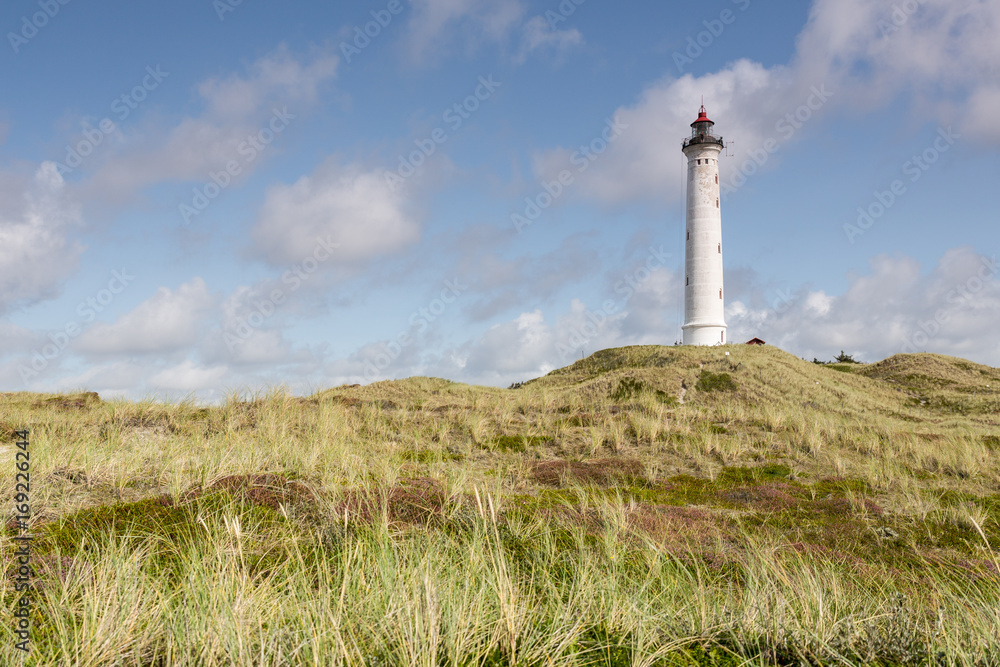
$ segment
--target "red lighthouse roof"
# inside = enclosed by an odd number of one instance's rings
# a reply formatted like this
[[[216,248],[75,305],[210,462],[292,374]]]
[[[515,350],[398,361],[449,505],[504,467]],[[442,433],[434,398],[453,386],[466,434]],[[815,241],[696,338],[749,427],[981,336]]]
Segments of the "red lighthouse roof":
[[[691,124],[692,128],[696,123],[704,122],[715,123],[709,119],[704,105],[702,105],[699,112],[698,118]]]

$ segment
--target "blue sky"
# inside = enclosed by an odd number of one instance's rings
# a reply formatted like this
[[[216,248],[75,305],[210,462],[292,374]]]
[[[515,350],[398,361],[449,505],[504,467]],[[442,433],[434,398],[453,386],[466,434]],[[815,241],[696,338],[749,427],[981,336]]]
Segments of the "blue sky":
[[[299,394],[342,383],[421,375],[502,386],[545,373],[601,348],[631,344],[674,344],[681,325],[684,167],[680,144],[702,101],[729,146],[721,167],[727,320],[732,341],[758,336],[804,358],[830,358],[842,349],[871,362],[901,351],[942,352],[1000,366],[1000,284],[995,259],[1000,233],[994,191],[1000,164],[1000,2],[939,0],[780,2],[721,0],[704,3],[494,0],[402,0],[358,3],[197,1],[104,3],[17,0],[0,9],[0,78],[7,94],[0,104],[0,383],[4,391],[93,389],[104,395],[219,398],[228,391],[284,384]]]

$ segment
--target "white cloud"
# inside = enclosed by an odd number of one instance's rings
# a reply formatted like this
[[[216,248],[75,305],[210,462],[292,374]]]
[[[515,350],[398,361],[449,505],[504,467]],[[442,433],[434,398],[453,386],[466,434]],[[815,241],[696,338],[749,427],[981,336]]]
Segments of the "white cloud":
[[[520,0],[413,0],[412,16],[408,27],[407,48],[410,58],[419,62],[439,54],[451,46],[450,36],[461,35],[466,41],[462,46],[469,52],[482,42],[502,43],[507,40],[510,32],[519,25],[524,13],[524,7]]]
[[[804,287],[768,308],[762,306],[756,276],[744,270],[737,279],[752,286],[732,284],[729,291],[746,293],[746,299],[728,303],[729,339],[738,342],[757,336],[800,357],[829,359],[842,349],[870,362],[901,352],[928,350],[1000,366],[1000,343],[994,333],[1000,328],[1000,271],[995,258],[982,257],[968,248],[957,248],[947,251],[928,273],[911,257],[874,256],[866,273],[848,275],[849,287],[841,295]],[[286,383],[300,392],[329,383],[367,381],[364,361],[386,350],[383,342],[365,346],[347,358],[330,359],[321,352],[293,348],[269,322],[256,330],[237,353],[218,353],[218,340],[208,345],[202,338],[218,339],[212,299],[197,278],[173,291],[162,290],[112,325],[92,328],[93,337],[107,340],[96,350],[148,355],[143,359],[91,367],[81,374],[52,381],[57,389],[91,388],[103,392],[194,392],[204,398],[219,397],[225,388]],[[586,303],[574,298],[565,310],[545,316],[540,309],[523,312],[454,346],[433,332],[404,347],[380,376],[430,375],[499,386],[535,377],[573,362],[581,352],[635,344],[673,344],[677,334],[680,276],[664,267],[656,267],[627,298],[616,293],[616,309],[604,313],[603,302]],[[244,317],[252,306],[254,289],[242,288],[220,303],[223,323]],[[21,345],[30,344],[22,331],[11,330],[11,337]],[[184,320],[191,310],[205,312],[209,315]],[[0,368],[0,376],[11,375],[11,368]],[[208,350],[198,361],[189,355]]]
[[[583,155],[575,149],[556,149],[536,155],[534,169],[539,178],[552,181],[561,170],[569,169],[576,179],[569,191],[607,202],[652,199],[660,201],[676,201],[684,198],[682,187],[686,168],[679,144],[697,113],[693,102],[705,96],[710,115],[725,136],[740,136],[740,145],[756,147],[773,132],[774,118],[781,117],[784,107],[780,99],[793,96],[786,88],[792,88],[782,70],[769,70],[756,63],[741,59],[720,72],[697,78],[687,74],[679,79],[668,78],[647,88],[636,105],[619,109],[613,114],[622,128],[618,136],[604,145],[603,124],[595,125],[594,134],[579,143],[591,146],[594,158],[582,173],[573,158],[574,154]],[[808,95],[800,93],[800,105]],[[780,97],[775,96],[776,89],[781,91]],[[682,185],[664,187],[671,183]]]
[[[531,53],[546,51],[553,54],[556,60],[562,60],[570,50],[583,44],[584,38],[576,27],[558,28],[570,15],[563,16],[558,10],[554,15],[560,18],[551,22],[546,16],[538,15],[527,19],[525,4],[519,0],[414,0],[412,17],[409,23],[406,47],[409,59],[414,62],[423,62],[443,54],[455,46],[456,36],[465,41],[457,46],[469,54],[485,43],[495,45],[508,52],[514,64],[523,64]]]
[[[828,315],[832,307],[834,300],[833,298],[821,291],[819,292],[809,292],[805,299],[804,306],[806,310],[819,316],[823,316]]]
[[[199,85],[198,90],[208,106],[207,115],[215,118],[244,119],[255,115],[272,105],[294,103],[310,104],[316,101],[320,85],[337,74],[338,57],[321,53],[308,64],[296,61],[283,46],[275,52],[258,60],[250,66],[248,76],[232,74],[224,79],[209,79]]]
[[[985,85],[973,93],[969,100],[966,121],[963,127],[964,134],[969,137],[1000,145],[1000,85],[989,86]]]
[[[464,364],[464,372],[479,377],[505,378],[512,373],[516,374],[545,372],[554,368],[551,364],[555,343],[554,333],[546,323],[540,310],[520,314],[511,321],[490,327],[472,347]]]
[[[554,148],[535,157],[534,170],[538,178],[550,180],[562,169],[570,169],[577,177],[571,192],[608,203],[643,199],[669,203],[684,199],[681,187],[664,187],[663,183],[683,184],[684,162],[678,143],[688,132],[702,94],[710,116],[724,138],[740,138],[729,150],[736,156],[730,164],[741,165],[770,138],[782,145],[818,122],[816,118],[844,104],[854,113],[884,106],[903,94],[909,98],[910,121],[955,124],[963,136],[1000,143],[1000,90],[996,82],[996,63],[1000,61],[1000,40],[995,39],[1000,20],[1000,2],[955,3],[951,0],[924,0],[901,3],[890,0],[815,0],[808,23],[797,39],[797,51],[789,64],[770,67],[741,59],[718,71],[698,76],[667,77],[650,85],[635,104],[620,107],[614,115],[629,126],[584,173],[577,174],[570,159],[575,149]],[[805,109],[806,122],[780,123],[807,103],[817,89],[830,101],[812,97],[813,109]],[[917,7],[911,15],[899,14],[903,5]],[[595,135],[583,140],[598,139],[601,127],[595,127]],[[770,157],[771,166],[781,160],[778,155]]]
[[[228,373],[226,366],[202,367],[190,360],[186,360],[177,365],[163,370],[150,377],[148,381],[149,386],[158,390],[192,392],[209,389],[219,390],[221,384]]]
[[[273,265],[284,266],[301,263],[312,256],[322,262],[323,270],[343,270],[385,254],[395,252],[419,239],[420,229],[405,195],[406,187],[390,188],[380,171],[364,171],[354,166],[342,166],[333,157],[311,175],[302,177],[292,185],[276,185],[269,190],[258,219],[251,232],[255,253]],[[339,244],[333,251],[329,250],[330,244]]]
[[[522,64],[532,52],[542,49],[551,49],[556,55],[557,59],[562,59],[569,50],[583,44],[583,36],[576,28],[562,29],[553,28],[544,16],[535,16],[522,26],[521,44],[520,49],[515,61]]]
[[[995,38],[1000,19],[1000,4],[991,1],[957,3],[950,0],[914,0],[909,2],[858,0],[816,0],[811,9],[809,22],[799,37],[795,67],[803,76],[837,83],[842,88],[850,88],[853,106],[865,103],[881,104],[900,91],[910,91],[918,103],[931,98],[951,97],[962,101],[984,86],[995,86],[995,64],[1000,58],[1000,42]],[[941,112],[936,103],[918,104],[922,113]],[[956,119],[940,118],[943,122]]]
[[[900,352],[927,351],[957,356],[1000,367],[1000,342],[995,332],[1000,329],[1000,269],[993,258],[982,257],[966,247],[948,250],[926,275],[913,258],[878,256],[872,259],[868,273],[849,276],[849,288],[840,296],[805,287],[768,307],[754,305],[763,299],[757,289],[731,284],[730,292],[751,291],[750,299],[728,303],[726,313],[730,341],[741,342],[757,336],[800,357],[830,359],[842,349],[866,361],[879,360]],[[677,336],[681,293],[679,275],[661,266],[642,281],[625,306],[610,314],[602,311],[602,304],[573,300],[565,311],[547,317],[539,310],[524,312],[459,345],[431,353],[435,363],[411,366],[401,357],[387,375],[401,378],[419,372],[463,381],[501,386],[540,375],[573,362],[582,351],[588,354],[601,349],[639,344],[673,345]],[[744,271],[738,279],[754,283],[756,276]]]
[[[0,356],[6,356],[14,354],[22,354],[30,349],[37,344],[37,336],[31,331],[23,327],[7,322],[0,321]]]
[[[66,197],[64,182],[53,163],[45,162],[38,169],[31,180],[5,173],[0,181],[0,293],[0,313],[17,304],[29,304],[56,296],[63,281],[75,271],[84,246],[77,241],[70,240],[69,233],[80,221],[79,208]]]
[[[287,321],[290,315],[300,314],[293,301],[297,296],[289,290],[289,286],[273,281],[265,281],[254,286],[239,286],[221,302],[219,327],[208,334],[202,347],[203,360],[207,363],[222,363],[242,367],[263,367],[310,360],[311,354],[306,350],[296,350],[290,342],[284,338],[282,323]],[[281,292],[280,303],[275,303],[270,296],[276,290]]]
[[[97,323],[82,333],[74,346],[75,350],[86,355],[99,356],[167,355],[175,352],[188,350],[200,341],[206,328],[206,320],[216,303],[216,299],[210,294],[204,281],[198,276],[174,290],[162,287],[157,290],[156,294],[111,324]]]
[[[276,112],[296,116],[315,103],[320,86],[336,74],[338,60],[336,56],[319,54],[310,62],[304,63],[293,58],[284,47],[252,63],[247,74],[208,79],[197,87],[206,108],[203,114],[183,118],[173,126],[136,127],[123,136],[118,149],[103,160],[95,160],[96,172],[81,184],[86,195],[103,203],[115,203],[128,199],[147,186],[162,182],[207,181],[210,173],[223,170],[229,161],[237,161],[242,169],[236,180],[244,178],[256,168],[264,151],[239,151],[248,137],[267,129]]]
[[[847,292],[837,296],[805,289],[779,308],[757,308],[734,302],[726,312],[732,340],[744,340],[756,336],[803,357],[828,359],[843,349],[868,361],[881,359],[899,352],[927,351],[953,355],[996,366],[1000,365],[1000,339],[995,335],[1000,326],[1000,273],[995,258],[982,257],[968,247],[948,250],[929,273],[922,275],[920,265],[912,258],[880,256],[871,259],[869,274],[851,276]]]
[[[136,398],[148,371],[148,367],[129,361],[118,361],[106,364],[89,366],[81,373],[49,379],[42,378],[37,388],[33,385],[33,389],[55,393],[73,391],[82,388],[98,392],[104,399],[114,396],[126,396],[130,394]]]

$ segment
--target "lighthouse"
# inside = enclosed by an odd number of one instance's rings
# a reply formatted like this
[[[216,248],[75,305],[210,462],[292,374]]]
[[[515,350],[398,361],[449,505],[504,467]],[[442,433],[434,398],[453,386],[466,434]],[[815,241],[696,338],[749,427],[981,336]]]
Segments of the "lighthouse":
[[[714,345],[726,343],[726,325],[724,317],[723,264],[719,174],[718,158],[724,147],[723,140],[713,132],[714,122],[709,119],[703,105],[697,119],[691,124],[692,134],[682,143],[682,150],[687,159],[686,228],[685,261],[685,316],[682,328],[684,345]]]

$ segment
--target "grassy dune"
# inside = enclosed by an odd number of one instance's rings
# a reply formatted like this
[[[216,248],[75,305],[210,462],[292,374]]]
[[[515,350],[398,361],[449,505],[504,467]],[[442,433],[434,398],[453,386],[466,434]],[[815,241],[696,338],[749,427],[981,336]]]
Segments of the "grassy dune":
[[[261,396],[235,396],[219,407],[100,400],[96,395],[4,394],[0,400],[4,497],[13,496],[13,430],[31,428],[36,585],[32,665],[918,665],[1000,665],[1000,370],[940,355],[898,355],[877,364],[814,365],[771,347],[732,346],[705,348],[647,346],[607,350],[512,389],[480,388],[428,377],[335,388],[302,399],[277,391]],[[0,627],[0,664],[19,664],[10,620]],[[5,609],[15,601],[9,572],[3,594]],[[10,525],[2,536],[5,555],[12,550]]]

